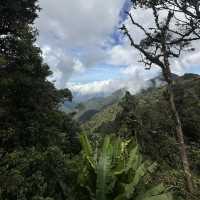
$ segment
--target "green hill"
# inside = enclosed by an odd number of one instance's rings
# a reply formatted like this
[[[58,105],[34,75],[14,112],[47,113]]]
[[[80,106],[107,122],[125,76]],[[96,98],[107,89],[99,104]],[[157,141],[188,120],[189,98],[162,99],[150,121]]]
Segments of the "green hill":
[[[170,106],[168,104],[168,95],[165,88],[167,87],[163,86],[159,88],[150,88],[135,95],[131,95],[127,93],[120,103],[116,103],[107,107],[96,114],[89,120],[82,124],[82,130],[91,134],[108,134],[115,133],[124,137],[135,136],[140,144],[144,152],[151,156],[151,159],[162,160],[164,156],[168,164],[175,160],[179,163],[177,153],[178,151],[176,141],[173,117],[170,110]],[[176,102],[181,118],[187,145],[188,143],[194,151],[198,152],[200,144],[200,76],[193,74],[185,74],[185,75],[176,79],[176,83],[174,89],[176,96]],[[199,163],[196,167],[200,170],[200,159]]]
[[[152,160],[157,161],[160,165],[162,170],[158,172],[157,177],[168,185],[173,186],[180,194],[185,195],[184,182],[185,184],[182,168],[177,141],[176,142],[175,126],[168,102],[168,94],[166,91],[166,86],[162,86],[158,88],[152,87],[137,94],[132,96],[128,91],[123,99],[119,103],[115,103],[103,109],[88,120],[82,124],[82,130],[87,133],[93,138],[101,138],[102,135],[112,134],[116,134],[122,137],[127,138],[134,136],[139,144],[144,155]],[[185,75],[176,79],[176,83],[174,89],[176,96],[176,103],[180,114],[186,141],[189,157],[193,175],[193,181],[197,188],[200,188],[200,125],[200,75],[186,74]]]
[[[68,113],[72,112],[76,113],[74,117],[76,119],[81,123],[83,123],[89,120],[96,114],[110,106],[120,101],[122,97],[123,97],[125,93],[125,89],[121,89],[116,91],[109,96],[103,97],[97,97],[90,99],[85,102],[79,103],[78,104],[71,102],[73,103],[66,103],[62,106],[62,110]]]
[[[111,105],[106,108],[102,110],[98,113],[96,114],[87,121],[84,121],[86,122],[82,124],[82,128],[88,133],[92,134],[98,132],[100,132],[104,134],[108,131],[105,130],[109,130],[114,129],[110,127],[115,124],[114,123],[116,118],[117,112],[118,114],[121,110],[121,107],[117,104],[119,103],[114,103],[116,104]],[[107,126],[109,127],[106,127]]]
[[[200,76],[193,74],[185,74],[185,75],[176,79],[176,83],[174,88],[176,95],[176,102],[183,121],[185,133],[188,138],[196,139],[200,139],[200,125],[198,116],[200,116],[199,102],[200,100]],[[150,124],[152,123],[152,129],[158,126],[161,126],[162,129],[165,123],[166,125],[167,120],[171,120],[170,111],[168,105],[166,94],[166,88],[167,87],[163,86],[158,88],[150,88],[130,97],[137,102],[137,114],[144,120]],[[85,121],[82,126],[86,130],[97,132],[101,132],[105,131],[103,127],[112,123],[117,122],[107,131],[115,132],[120,128],[119,117],[122,111],[122,106],[118,103],[113,103],[100,111],[88,120]],[[132,109],[129,105],[130,109],[129,110],[131,113]],[[134,100],[129,100],[129,104]],[[153,120],[157,121],[157,125]],[[157,126],[153,128],[153,124]]]

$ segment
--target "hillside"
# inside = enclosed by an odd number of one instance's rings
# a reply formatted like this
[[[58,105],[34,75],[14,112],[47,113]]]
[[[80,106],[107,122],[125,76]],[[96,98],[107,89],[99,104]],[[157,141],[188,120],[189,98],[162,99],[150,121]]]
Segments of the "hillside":
[[[110,106],[120,101],[120,99],[124,96],[125,92],[125,89],[121,89],[116,91],[109,96],[103,97],[96,97],[80,103],[76,103],[72,102],[72,103],[67,102],[62,106],[62,110],[68,113],[73,112],[75,112],[76,113],[74,118],[78,120],[79,122],[83,123],[89,120],[96,114]]]
[[[121,107],[117,104],[119,103],[114,103],[114,104],[109,106],[93,116],[93,117],[90,118],[90,120],[84,121],[86,122],[82,124],[82,128],[88,133],[92,134],[98,132],[103,132],[101,133],[105,134],[107,129],[109,130],[113,129],[111,127],[113,124],[116,118],[117,113],[121,112]],[[105,127],[108,126],[110,127]],[[101,128],[101,131],[100,130]]]
[[[182,172],[178,146],[176,141],[174,120],[168,105],[168,96],[165,85],[158,88],[152,87],[135,95],[131,95],[128,91],[120,102],[109,106],[93,116],[91,119],[82,124],[82,128],[84,132],[89,133],[93,137],[97,138],[103,135],[116,134],[124,138],[129,138],[134,136],[141,147],[141,150],[146,157],[156,161],[160,164],[162,170],[156,175],[168,185],[174,185],[182,194],[183,185],[184,181]],[[185,75],[176,79],[176,83],[174,89],[176,96],[176,102],[181,118],[188,150],[190,157],[190,161],[195,183],[200,189],[200,183],[198,182],[200,175],[200,113],[200,76],[193,74],[185,74]]]
[[[196,113],[200,110],[197,109],[199,105],[198,102],[200,98],[200,76],[193,74],[185,74],[185,75],[176,79],[176,85],[174,89],[177,95],[176,101],[178,105],[179,110],[181,113],[184,124],[186,123],[185,129],[189,129],[191,130],[195,129],[195,131],[192,131],[192,136],[200,137],[198,128],[196,131],[195,127],[187,127],[192,125],[192,123],[197,119],[194,119],[194,111],[198,117],[200,113]],[[165,95],[166,87],[162,86],[158,88],[152,87],[137,94],[133,96],[137,104],[137,110],[140,114],[144,115],[144,110],[147,118],[147,112],[149,115],[154,114],[161,114],[159,113],[155,113],[157,109],[162,109],[167,103],[165,99]],[[103,109],[88,120],[83,123],[82,127],[87,130],[91,130],[97,132],[99,132],[106,123],[108,124],[112,122],[116,119],[117,115],[119,115],[122,110],[121,104],[115,103]],[[162,114],[169,116],[169,109],[163,110]],[[190,134],[189,131],[185,131],[189,138]],[[153,121],[153,118],[149,116],[149,120]],[[186,119],[190,116],[191,117],[189,121]],[[162,115],[157,117],[161,119]],[[113,129],[117,127],[113,126]],[[165,116],[163,116],[165,120]],[[117,131],[113,130],[111,131]]]
[[[159,150],[163,156],[167,155],[167,150],[170,146],[175,144],[175,133],[173,120],[167,99],[168,97],[165,86],[157,88],[151,88],[133,96],[128,93],[126,95],[119,104],[116,103],[96,114],[89,120],[82,124],[82,129],[89,133],[104,134],[115,133],[126,137],[131,136],[136,136],[145,152],[151,152],[151,156],[155,159],[161,159],[160,155],[154,153]],[[200,139],[200,75],[186,74],[185,75],[176,79],[174,90],[176,94],[176,103],[181,116],[181,118],[186,139],[190,144],[195,143],[198,147]],[[176,154],[175,151],[171,158],[166,158],[169,159],[176,159],[172,157]]]

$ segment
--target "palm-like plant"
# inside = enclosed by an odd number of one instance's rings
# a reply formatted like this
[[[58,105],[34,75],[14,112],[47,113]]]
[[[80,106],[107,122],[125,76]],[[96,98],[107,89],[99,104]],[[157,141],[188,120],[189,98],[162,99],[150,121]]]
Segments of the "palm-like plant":
[[[150,183],[150,174],[154,172],[156,168],[157,163],[151,163],[148,161],[143,162],[141,155],[139,152],[138,146],[133,144],[133,141],[129,140],[123,140],[119,138],[114,137],[106,136],[101,147],[97,147],[93,148],[87,136],[83,134],[80,137],[80,139],[82,146],[83,165],[80,166],[79,183],[83,195],[78,199],[106,200],[126,200],[130,199],[135,200],[172,200],[172,195],[167,191],[165,187],[161,184],[154,186]]]

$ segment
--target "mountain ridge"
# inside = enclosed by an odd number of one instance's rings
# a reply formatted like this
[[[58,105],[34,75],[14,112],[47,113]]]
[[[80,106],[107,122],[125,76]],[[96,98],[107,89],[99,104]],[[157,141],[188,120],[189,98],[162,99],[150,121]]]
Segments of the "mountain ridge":
[[[199,102],[200,98],[200,75],[188,73],[175,79],[175,84],[174,88],[176,96],[176,102],[181,113],[182,119],[186,125],[185,132],[192,132],[192,137],[196,137],[200,139],[200,134],[198,137],[198,132],[193,125],[192,119],[189,121],[187,121],[187,117],[191,114],[191,117],[197,115],[195,109],[196,109],[193,104],[193,101]],[[117,131],[119,127],[118,126],[115,121],[117,116],[122,110],[121,104],[117,102],[103,109],[88,120],[85,121],[82,125],[82,127],[86,132],[90,130],[95,133],[100,132],[101,134],[106,132],[108,127],[112,127],[108,132],[112,133]],[[141,110],[143,106],[150,110],[150,105],[153,104],[152,107],[155,107],[156,110],[158,106],[164,104],[163,109],[167,103],[165,99],[166,91],[166,86],[162,86],[157,88],[149,88],[137,94],[131,96],[137,100],[139,104],[138,104]],[[189,113],[186,115],[183,113]],[[194,119],[194,123],[195,121],[197,119]]]

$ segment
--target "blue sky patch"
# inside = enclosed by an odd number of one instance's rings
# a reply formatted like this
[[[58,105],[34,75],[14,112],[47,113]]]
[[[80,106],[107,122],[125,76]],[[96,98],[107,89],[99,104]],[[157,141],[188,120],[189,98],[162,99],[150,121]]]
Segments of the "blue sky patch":
[[[97,65],[94,67],[88,68],[87,71],[86,71],[82,73],[73,75],[74,76],[70,78],[69,82],[80,83],[84,84],[89,82],[100,81],[114,79],[123,78],[123,75],[121,74],[122,66],[105,65],[101,64],[103,65]]]

